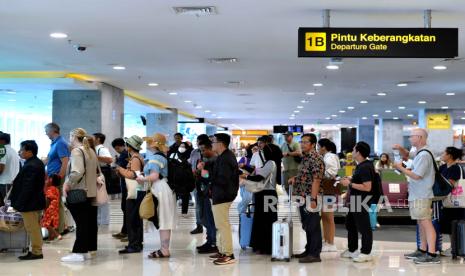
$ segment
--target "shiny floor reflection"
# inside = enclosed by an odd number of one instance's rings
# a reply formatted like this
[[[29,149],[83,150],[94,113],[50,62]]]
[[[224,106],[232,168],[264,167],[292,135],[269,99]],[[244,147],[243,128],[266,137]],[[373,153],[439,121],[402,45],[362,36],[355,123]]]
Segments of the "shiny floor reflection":
[[[415,247],[415,227],[407,226],[396,227],[390,226],[384,226],[374,234],[375,240],[373,253],[376,257],[373,263],[356,264],[339,258],[339,254],[346,247],[345,232],[342,225],[338,225],[336,242],[339,252],[335,253],[322,253],[322,262],[315,264],[299,264],[296,259],[289,263],[271,262],[269,256],[261,256],[253,254],[250,250],[242,251],[238,243],[238,224],[233,224],[234,236],[235,254],[238,261],[235,265],[221,266],[214,266],[208,259],[208,255],[198,255],[195,251],[195,247],[203,243],[204,235],[190,235],[189,232],[195,224],[193,216],[187,219],[179,218],[178,227],[174,232],[172,244],[172,258],[162,260],[149,260],[146,255],[152,250],[159,248],[159,240],[157,231],[150,225],[146,226],[144,254],[117,255],[117,250],[125,245],[110,236],[120,228],[119,223],[114,223],[117,219],[112,218],[112,224],[108,227],[101,227],[99,231],[99,250],[95,258],[82,264],[64,264],[60,262],[60,257],[68,253],[74,240],[74,234],[66,235],[62,241],[45,245],[44,252],[45,259],[38,261],[19,262],[16,257],[23,253],[17,252],[0,253],[0,276],[35,275],[99,275],[150,275],[219,275],[223,276],[236,275],[271,275],[275,276],[306,275],[355,275],[359,276],[368,275],[430,275],[453,274],[462,275],[465,268],[463,260],[453,261],[449,258],[442,258],[442,265],[416,265],[412,262],[404,259],[402,255]],[[305,243],[305,238],[298,222],[294,224],[294,252],[301,252]],[[450,245],[445,243],[445,248]],[[116,212],[116,208],[111,209]]]

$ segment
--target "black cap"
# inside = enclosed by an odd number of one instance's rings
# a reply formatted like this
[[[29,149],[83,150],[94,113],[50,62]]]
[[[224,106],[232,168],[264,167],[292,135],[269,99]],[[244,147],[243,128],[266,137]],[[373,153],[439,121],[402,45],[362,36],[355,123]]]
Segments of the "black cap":
[[[293,136],[293,132],[289,131],[288,131],[284,133],[284,136]]]

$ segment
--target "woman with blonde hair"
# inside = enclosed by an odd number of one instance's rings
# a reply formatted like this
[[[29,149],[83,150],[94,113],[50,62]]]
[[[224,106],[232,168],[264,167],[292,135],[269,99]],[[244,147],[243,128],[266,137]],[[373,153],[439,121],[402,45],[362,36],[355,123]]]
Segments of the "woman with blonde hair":
[[[160,237],[161,247],[160,249],[150,253],[148,257],[153,259],[170,257],[170,248],[171,230],[175,227],[176,205],[176,199],[174,191],[170,187],[167,182],[168,176],[168,163],[166,155],[168,149],[166,145],[166,138],[163,134],[157,133],[150,137],[146,138],[147,146],[147,153],[148,160],[145,160],[144,171],[144,176],[138,176],[137,180],[140,184],[144,183],[148,184],[151,188],[152,193],[158,201],[157,213],[158,219],[158,225]]]
[[[66,197],[66,204],[71,213],[76,225],[76,239],[72,250],[72,254],[66,256],[61,259],[62,262],[82,262],[93,257],[90,253],[97,251],[97,207],[93,205],[97,192],[97,172],[98,160],[94,149],[92,148],[93,144],[87,135],[87,132],[81,128],[76,128],[70,132],[70,136],[71,156],[67,171],[63,188],[63,196]]]

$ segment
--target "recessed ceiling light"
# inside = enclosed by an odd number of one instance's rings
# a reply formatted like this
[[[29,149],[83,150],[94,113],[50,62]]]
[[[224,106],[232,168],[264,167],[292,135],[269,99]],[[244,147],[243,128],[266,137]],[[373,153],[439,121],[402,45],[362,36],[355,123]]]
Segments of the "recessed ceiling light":
[[[51,32],[50,37],[55,38],[61,39],[69,37],[68,36],[68,35],[64,33],[55,32],[57,33],[52,33]]]
[[[16,102],[16,99],[10,99],[7,101],[12,102]]]
[[[379,115],[378,114],[374,114],[371,116],[375,117],[379,117]]]
[[[113,69],[116,70],[124,70],[127,69],[123,66],[113,66]]]
[[[219,63],[217,64],[226,63],[234,63],[238,62],[238,59],[236,58],[232,58],[226,57],[228,58],[210,58],[207,60],[211,63]]]
[[[345,113],[347,111],[343,110],[339,110],[339,113]]]
[[[310,96],[314,96],[316,94],[313,92],[307,92],[306,95]]]
[[[169,92],[169,95],[177,95],[179,93],[175,92]]]
[[[365,117],[362,117],[362,120],[367,120],[369,118]]]
[[[418,101],[418,104],[426,104],[426,101]]]
[[[414,115],[413,114],[409,114],[406,116],[410,117],[414,117]]]
[[[465,120],[465,117],[461,117],[461,120]]]
[[[305,107],[301,106],[297,106],[298,109],[303,109]]]
[[[405,110],[405,107],[403,106],[399,106],[398,109],[403,110]]]
[[[442,106],[441,109],[448,109],[450,107],[446,106]]]
[[[353,106],[349,106],[348,108],[347,106],[347,109],[352,110],[355,108]]]
[[[195,106],[196,109],[202,109],[202,106]]]
[[[439,65],[432,67],[436,70],[445,70],[448,68],[446,66],[442,65]]]
[[[190,100],[186,100],[183,102],[188,103],[192,103],[192,101]]]
[[[14,91],[8,91],[7,94],[16,94],[16,92]]]
[[[397,86],[400,87],[405,87],[409,85],[406,83],[398,83]]]
[[[321,83],[314,83],[313,86],[316,87],[321,87],[324,85]]]
[[[446,96],[455,96],[455,93],[451,92],[447,93],[446,92]]]
[[[149,86],[155,87],[160,85],[157,83],[148,83],[148,87]]]
[[[391,113],[393,111],[389,110],[384,111],[387,113]]]
[[[301,103],[308,103],[310,101],[306,100],[301,100]]]
[[[336,114],[332,114],[331,117],[337,117],[337,115]]]
[[[339,68],[339,66],[337,65],[328,65],[325,67],[329,70],[338,70]]]
[[[300,111],[299,110],[295,110],[294,113],[300,113]]]
[[[329,120],[331,119],[331,117],[327,117],[324,119]]]
[[[206,113],[210,113],[212,111],[208,110],[205,110]]]
[[[387,94],[383,92],[381,92],[376,94],[379,96],[386,96]]]
[[[394,120],[398,120],[400,118],[398,117],[393,117]]]
[[[367,104],[369,102],[367,101],[363,100],[359,102],[362,104]]]

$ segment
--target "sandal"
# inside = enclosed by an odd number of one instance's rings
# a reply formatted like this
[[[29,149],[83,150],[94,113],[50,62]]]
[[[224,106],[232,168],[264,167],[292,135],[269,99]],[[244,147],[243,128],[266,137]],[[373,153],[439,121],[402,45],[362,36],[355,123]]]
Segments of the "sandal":
[[[161,250],[156,250],[158,251],[155,251],[149,254],[148,257],[150,259],[169,258],[170,256],[171,255],[166,256],[163,254]]]

